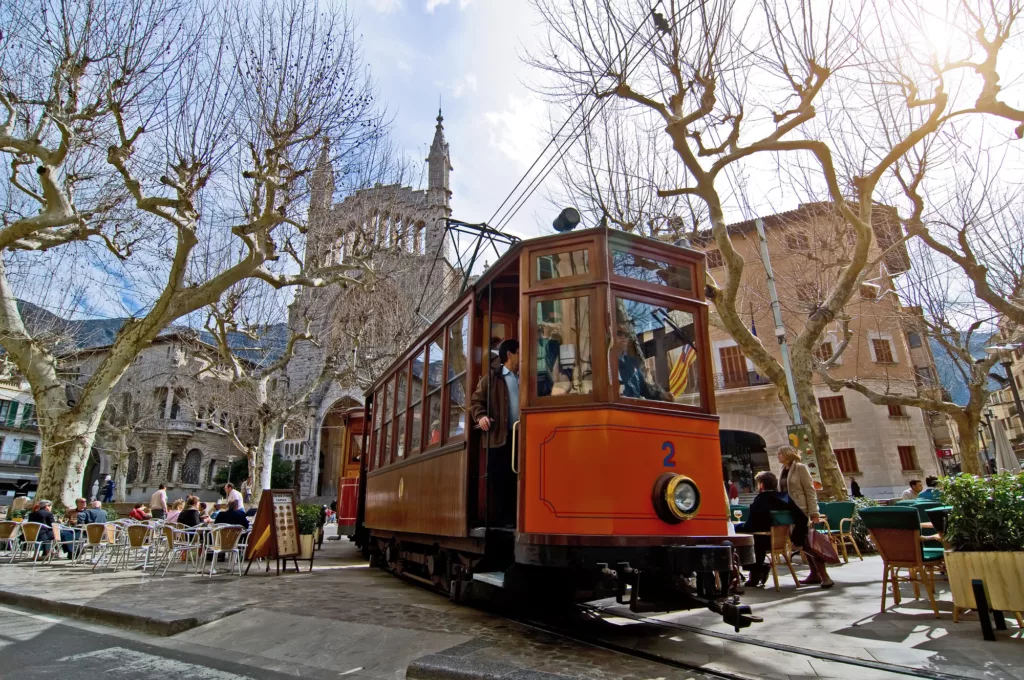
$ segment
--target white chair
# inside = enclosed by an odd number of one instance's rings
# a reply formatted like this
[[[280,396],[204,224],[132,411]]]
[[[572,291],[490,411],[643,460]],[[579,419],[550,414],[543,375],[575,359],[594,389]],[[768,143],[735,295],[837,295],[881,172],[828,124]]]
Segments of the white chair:
[[[51,563],[55,554],[59,553],[58,546],[69,548],[70,558],[74,564],[85,542],[84,532],[81,528],[58,524],[53,524],[54,540],[54,549],[50,551],[46,559],[47,564]],[[73,538],[66,540],[62,536],[63,530],[71,531]]]
[[[168,547],[159,560],[165,565],[160,576],[164,576],[173,562],[182,560],[185,564],[185,570],[188,571],[190,559],[198,571],[199,567],[201,545],[201,536],[195,532],[164,526],[163,531],[164,539]],[[160,563],[157,563],[153,570],[159,569]]]
[[[7,520],[5,521],[0,521],[0,546],[10,554],[10,562],[12,562],[20,551],[20,541],[21,535],[19,522]]]
[[[238,575],[242,577],[241,562],[241,557],[239,549],[239,542],[245,530],[243,526],[231,525],[218,525],[210,532],[211,540],[209,549],[204,556],[204,560],[208,556],[211,562],[209,573],[210,578],[216,573],[216,566],[218,555],[223,554],[229,556],[228,567],[229,574],[232,570],[232,564],[237,567]]]
[[[40,540],[40,536],[44,530],[50,530],[52,531],[50,527],[42,523],[25,521],[21,523],[21,532],[24,539],[20,553],[27,553],[28,550],[32,550],[33,556],[33,565],[37,565],[40,550],[45,546],[52,543],[53,539],[46,539]]]
[[[85,541],[82,546],[78,560],[79,564],[85,557],[88,550],[94,570],[102,562],[104,558],[109,556],[117,542],[117,537],[121,527],[114,523],[93,523],[85,526]]]

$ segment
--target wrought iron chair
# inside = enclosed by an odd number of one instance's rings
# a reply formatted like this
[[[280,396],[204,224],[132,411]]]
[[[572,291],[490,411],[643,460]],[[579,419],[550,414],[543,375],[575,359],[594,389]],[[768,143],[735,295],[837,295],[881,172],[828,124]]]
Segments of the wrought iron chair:
[[[927,547],[923,545],[923,540],[930,540],[921,536],[921,522],[917,508],[905,506],[861,508],[860,515],[883,559],[883,578],[881,604],[881,612],[885,613],[888,584],[891,578],[893,598],[897,607],[901,602],[899,584],[901,579],[899,573],[901,569],[907,569],[907,576],[903,580],[913,583],[915,599],[920,599],[920,585],[924,586],[936,618],[940,616],[934,592],[935,571],[944,567],[944,552],[942,547]]]
[[[211,532],[211,543],[206,555],[211,561],[209,574],[211,578],[216,572],[216,564],[218,555],[223,554],[230,557],[228,564],[228,572],[232,571],[232,565],[237,566],[238,576],[242,576],[241,565],[241,554],[239,548],[240,539],[245,531],[245,527],[234,525],[222,525],[214,528]]]
[[[199,569],[201,543],[196,533],[164,525],[163,530],[163,535],[168,547],[164,552],[160,561],[165,564],[160,576],[164,576],[173,562],[182,560],[185,564],[185,571],[189,568],[188,564],[190,559],[195,567]],[[159,569],[159,561],[153,569]]]
[[[117,536],[121,526],[114,523],[93,523],[85,526],[85,541],[79,554],[78,563],[86,557],[86,551],[89,551],[94,570],[113,549],[117,542]]]

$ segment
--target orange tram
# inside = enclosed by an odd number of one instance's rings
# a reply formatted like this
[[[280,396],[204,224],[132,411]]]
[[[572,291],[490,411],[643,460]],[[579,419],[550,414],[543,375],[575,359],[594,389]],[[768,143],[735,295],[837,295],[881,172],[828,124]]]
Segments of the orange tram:
[[[637,612],[710,606],[738,628],[758,620],[729,593],[741,564],[753,563],[753,537],[730,534],[712,382],[703,253],[598,227],[517,242],[455,301],[367,392],[354,537],[375,565],[435,585],[459,601],[474,580],[509,589],[522,587],[530,598],[570,590],[580,600],[614,595]],[[511,426],[509,452],[497,464],[469,410],[473,392],[488,367],[500,369],[497,347],[507,338],[519,340],[518,420]],[[493,411],[489,393],[484,408]]]

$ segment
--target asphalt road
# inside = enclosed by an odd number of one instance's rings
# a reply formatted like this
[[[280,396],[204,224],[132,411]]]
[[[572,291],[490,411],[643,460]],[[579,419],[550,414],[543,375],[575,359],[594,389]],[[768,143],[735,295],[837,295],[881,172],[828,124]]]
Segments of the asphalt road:
[[[50,615],[42,615],[0,605],[0,678],[64,680],[134,680],[157,677],[193,680],[282,680],[293,676],[193,654],[185,650],[165,648],[144,642],[141,635],[112,628],[93,626]]]

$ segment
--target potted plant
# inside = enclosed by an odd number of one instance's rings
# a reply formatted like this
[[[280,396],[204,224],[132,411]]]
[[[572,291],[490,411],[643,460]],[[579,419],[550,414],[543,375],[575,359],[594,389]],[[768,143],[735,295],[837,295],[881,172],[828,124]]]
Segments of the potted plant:
[[[298,533],[299,533],[300,554],[298,559],[307,560],[312,559],[314,546],[314,537],[319,525],[320,510],[318,506],[305,504],[301,504],[296,507]]]
[[[945,541],[948,549],[944,557],[957,615],[959,610],[977,607],[971,581],[978,578],[983,581],[991,609],[1018,612],[1024,611],[1024,474],[1000,473],[987,478],[963,475],[945,479],[942,497],[944,502],[951,507],[946,523]]]

